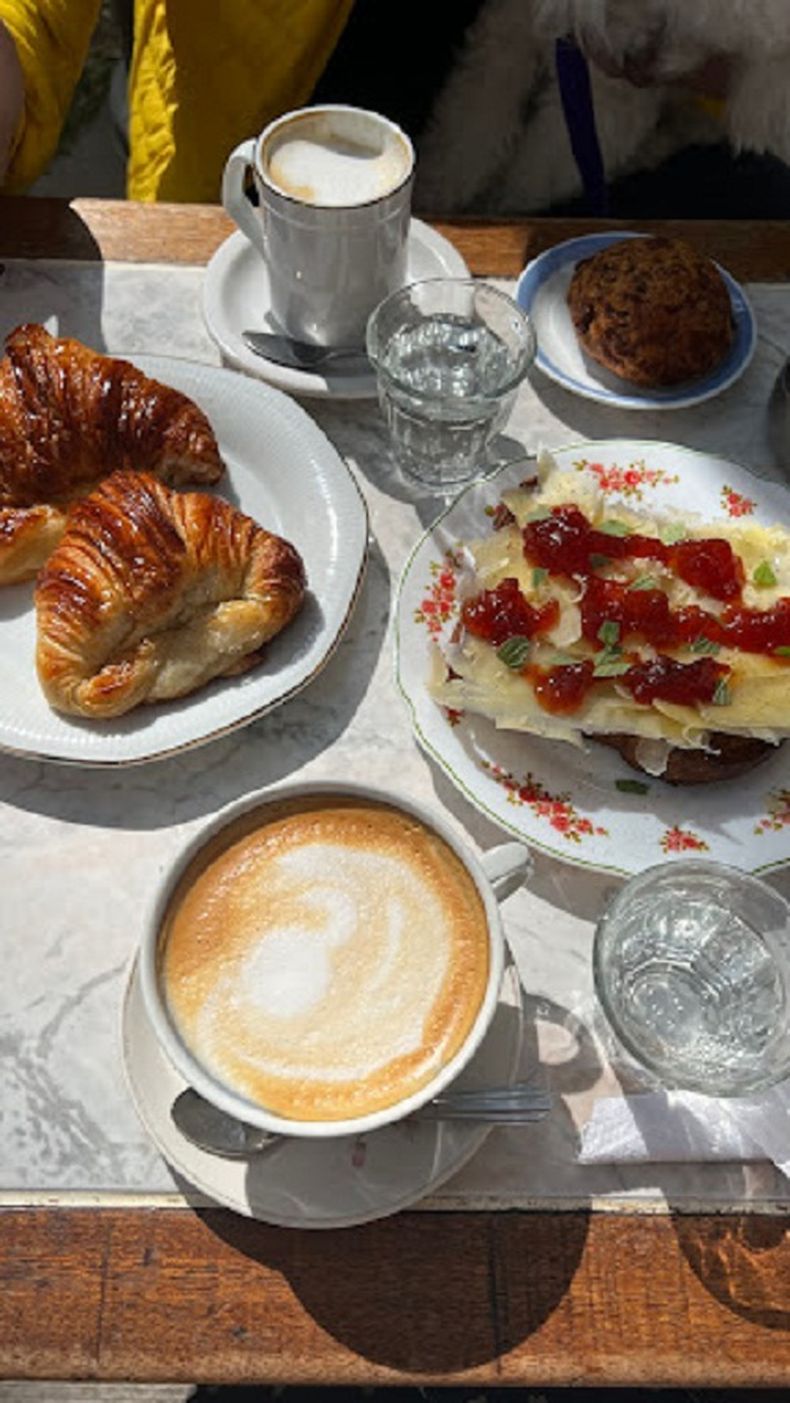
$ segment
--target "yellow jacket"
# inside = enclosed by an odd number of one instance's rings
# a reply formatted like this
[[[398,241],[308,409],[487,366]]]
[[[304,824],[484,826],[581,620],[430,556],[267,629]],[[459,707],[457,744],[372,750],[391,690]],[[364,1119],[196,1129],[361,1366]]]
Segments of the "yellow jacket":
[[[231,149],[243,138],[257,134],[275,115],[308,102],[350,13],[354,0],[135,0],[133,52],[129,82],[129,138],[128,197],[139,200],[218,201],[223,164]],[[100,0],[0,0],[0,15],[14,39],[25,76],[26,103],[4,189],[24,191],[43,170],[53,155],[99,12]]]

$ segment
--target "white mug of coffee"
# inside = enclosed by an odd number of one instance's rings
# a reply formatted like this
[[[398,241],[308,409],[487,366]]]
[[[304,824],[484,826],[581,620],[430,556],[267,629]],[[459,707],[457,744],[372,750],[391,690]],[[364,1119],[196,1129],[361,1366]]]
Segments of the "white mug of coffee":
[[[444,1089],[473,1057],[496,1012],[504,966],[504,940],[498,903],[531,869],[528,849],[509,842],[478,858],[441,818],[421,805],[365,786],[341,783],[286,787],[231,805],[193,838],[149,908],[140,950],[141,989],[151,1026],[170,1061],[192,1087],[221,1110],[248,1124],[297,1137],[331,1137],[368,1131],[403,1118]]]
[[[296,339],[329,346],[364,346],[366,320],[378,302],[405,282],[414,152],[409,138],[397,125],[377,113],[341,105],[327,105],[293,111],[271,122],[258,137],[243,142],[229,155],[223,175],[222,204],[263,258],[269,283],[269,309],[275,326]],[[246,185],[251,171],[258,202],[256,208],[246,195]]]

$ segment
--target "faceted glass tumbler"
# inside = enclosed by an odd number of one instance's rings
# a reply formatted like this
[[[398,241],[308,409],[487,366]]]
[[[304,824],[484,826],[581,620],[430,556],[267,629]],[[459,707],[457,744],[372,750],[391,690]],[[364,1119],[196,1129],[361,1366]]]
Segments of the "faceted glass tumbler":
[[[707,860],[683,860],[650,868],[625,883],[599,921],[594,939],[593,970],[597,998],[615,1037],[635,1061],[669,1087],[689,1089],[715,1096],[736,1096],[762,1090],[790,1076],[790,906],[772,886],[735,868]]]
[[[449,278],[411,283],[383,301],[373,313],[367,327],[367,352],[376,371],[380,405],[388,426],[394,459],[406,474],[431,488],[440,489],[463,483],[492,469],[487,455],[490,442],[506,423],[519,385],[534,359],[537,341],[529,318],[510,296],[481,281]]]

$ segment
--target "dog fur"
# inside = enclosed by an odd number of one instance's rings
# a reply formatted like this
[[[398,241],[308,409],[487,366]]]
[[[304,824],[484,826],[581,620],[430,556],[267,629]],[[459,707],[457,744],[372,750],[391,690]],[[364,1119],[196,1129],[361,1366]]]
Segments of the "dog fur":
[[[554,69],[555,39],[572,34],[589,61],[597,128],[607,179],[653,167],[684,146],[728,141],[734,151],[768,152],[790,164],[790,0],[486,0],[436,101],[418,149],[416,196],[422,208],[434,212],[531,213],[580,194],[581,182],[570,145]],[[723,55],[730,71],[726,99],[715,114],[692,93],[686,81]]]

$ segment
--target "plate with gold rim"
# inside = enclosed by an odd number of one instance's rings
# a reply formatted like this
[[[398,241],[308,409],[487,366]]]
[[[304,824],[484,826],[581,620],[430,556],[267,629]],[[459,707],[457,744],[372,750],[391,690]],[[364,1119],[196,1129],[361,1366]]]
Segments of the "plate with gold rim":
[[[130,354],[129,359],[148,375],[187,394],[205,411],[216,435],[227,470],[214,490],[271,532],[289,539],[302,555],[309,581],[305,606],[288,627],[270,643],[260,665],[239,677],[218,679],[179,701],[141,706],[124,716],[100,722],[62,716],[49,707],[38,684],[35,666],[35,619],[32,581],[0,589],[0,643],[4,665],[0,679],[0,750],[28,758],[97,767],[131,765],[169,756],[207,742],[254,721],[306,687],[327,662],[347,626],[361,583],[368,547],[367,508],[353,474],[323,432],[300,406],[280,391],[232,371],[168,356]]]
[[[631,769],[616,751],[590,740],[583,748],[521,732],[497,730],[487,718],[445,710],[430,697],[428,681],[437,646],[448,641],[458,619],[459,544],[488,535],[503,490],[517,486],[526,474],[523,461],[465,487],[416,544],[401,576],[395,612],[395,671],[397,685],[409,709],[417,741],[473,804],[511,833],[555,857],[581,867],[629,876],[659,862],[700,855],[757,873],[790,864],[790,739],[738,780],[679,787]],[[596,484],[614,513],[619,503],[643,512],[688,512],[690,500],[700,521],[748,521],[760,525],[780,524],[790,529],[790,492],[781,485],[757,478],[733,462],[672,444],[624,439],[577,444],[552,452],[561,470],[577,471]]]
[[[402,1121],[362,1136],[314,1139],[292,1137],[256,1156],[234,1161],[204,1152],[186,1140],[170,1118],[170,1106],[187,1084],[166,1057],[147,1019],[136,961],[128,982],[122,1016],[122,1056],[127,1085],[140,1120],[160,1153],[180,1178],[206,1198],[247,1217],[287,1228],[328,1229],[361,1225],[409,1208],[439,1188],[470,1160],[491,1133],[491,1126],[464,1122]],[[516,1075],[522,1044],[523,1018],[520,982],[514,964],[507,965],[497,1008],[485,1039],[454,1085],[469,1088],[509,1083]]]

